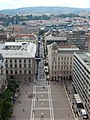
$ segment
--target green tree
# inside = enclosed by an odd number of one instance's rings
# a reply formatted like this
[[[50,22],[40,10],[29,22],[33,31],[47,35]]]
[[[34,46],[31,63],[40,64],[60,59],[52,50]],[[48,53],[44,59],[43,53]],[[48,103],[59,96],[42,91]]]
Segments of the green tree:
[[[10,101],[7,101],[7,99],[0,99],[0,120],[6,120],[6,119],[11,117],[12,115],[12,105]]]
[[[6,90],[6,91],[0,94],[0,120],[6,120],[6,119],[11,117],[12,115],[12,106],[11,99],[12,95],[11,97],[11,92],[8,90]]]

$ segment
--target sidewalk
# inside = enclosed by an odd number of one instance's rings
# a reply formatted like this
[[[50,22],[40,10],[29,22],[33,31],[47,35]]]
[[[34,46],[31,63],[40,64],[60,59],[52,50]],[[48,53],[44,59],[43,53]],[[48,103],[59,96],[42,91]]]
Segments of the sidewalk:
[[[75,120],[81,120],[79,111],[78,110],[77,106],[75,102],[74,96],[75,92],[71,83],[69,82],[67,82],[66,85],[64,83],[64,88],[66,92],[69,103],[71,107],[72,112],[74,116]]]

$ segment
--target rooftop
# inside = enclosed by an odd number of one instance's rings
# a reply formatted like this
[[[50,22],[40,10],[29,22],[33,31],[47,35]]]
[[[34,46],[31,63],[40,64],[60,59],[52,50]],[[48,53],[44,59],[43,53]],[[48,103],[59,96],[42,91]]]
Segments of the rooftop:
[[[25,40],[30,39],[35,40],[36,38],[36,36],[32,34],[17,34],[15,37],[15,39],[27,39]]]
[[[86,65],[89,67],[89,71],[90,69],[90,53],[80,52],[78,53],[77,53],[84,63]]]
[[[63,40],[61,41],[66,40],[67,40],[67,37],[65,36],[52,36],[52,34],[48,35],[45,39],[47,40],[51,40],[51,41],[55,40],[55,41],[59,40]]]
[[[72,45],[68,43],[62,43],[58,44],[55,42],[51,43],[53,44],[48,45],[48,48],[53,50],[57,50],[70,51],[79,51],[79,47],[78,49],[75,45]]]
[[[2,54],[4,58],[34,58],[35,57],[36,49],[36,45],[33,43],[29,43],[23,44],[23,42],[21,46],[18,42],[15,42],[15,45],[14,42],[11,46],[7,44],[8,45],[3,46],[4,47],[0,47],[0,51]],[[1,43],[0,46],[2,46],[2,45]]]

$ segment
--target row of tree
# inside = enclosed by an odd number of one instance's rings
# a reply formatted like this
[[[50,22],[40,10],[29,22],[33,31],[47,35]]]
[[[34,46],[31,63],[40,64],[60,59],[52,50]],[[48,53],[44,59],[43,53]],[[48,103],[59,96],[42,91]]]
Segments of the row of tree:
[[[30,14],[32,15],[25,15],[27,16],[19,15],[11,16],[7,15],[6,17],[0,17],[0,21],[3,21],[4,25],[7,26],[10,24],[19,24],[21,20],[22,21],[36,20],[48,20],[52,17],[44,14],[42,15],[34,15]]]
[[[16,93],[19,87],[19,82],[15,80],[11,80],[11,82],[10,80],[7,86],[7,89],[1,93],[0,94],[0,120],[7,120],[7,119],[12,117],[13,109],[13,98],[15,97],[15,93]]]

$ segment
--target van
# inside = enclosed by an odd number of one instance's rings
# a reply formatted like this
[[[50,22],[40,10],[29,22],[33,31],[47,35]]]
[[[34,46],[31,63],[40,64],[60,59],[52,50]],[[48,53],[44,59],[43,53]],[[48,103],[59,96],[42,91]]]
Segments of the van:
[[[88,115],[85,109],[81,109],[80,111],[83,118],[84,119],[88,119]]]

